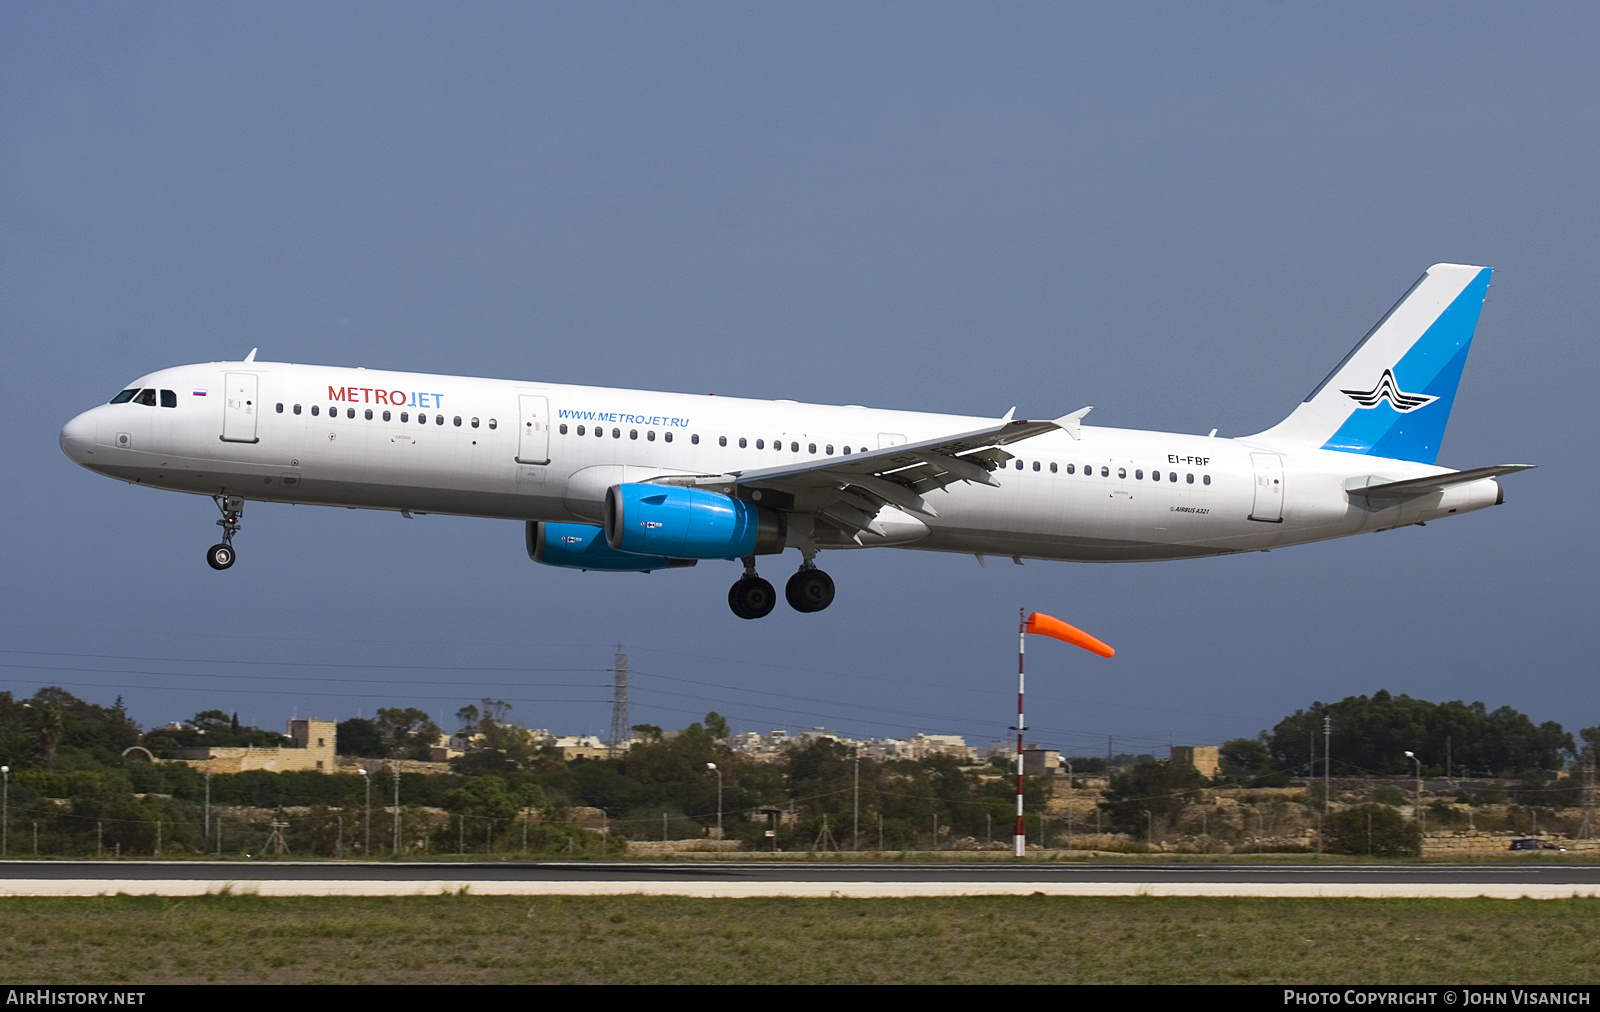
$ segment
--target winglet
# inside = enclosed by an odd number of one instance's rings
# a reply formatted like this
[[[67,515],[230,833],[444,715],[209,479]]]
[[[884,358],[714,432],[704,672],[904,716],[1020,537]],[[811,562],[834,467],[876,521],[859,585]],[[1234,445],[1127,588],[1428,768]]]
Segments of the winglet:
[[[1011,422],[1015,414],[1016,408],[1014,405],[1003,417],[1001,420],[1002,424]]]
[[[253,348],[250,352],[242,361],[246,363],[253,363],[258,350],[257,348]]]
[[[1065,431],[1075,440],[1081,439],[1080,425],[1084,417],[1092,410],[1092,406],[1087,406],[1055,420],[1055,424],[1060,428]]]

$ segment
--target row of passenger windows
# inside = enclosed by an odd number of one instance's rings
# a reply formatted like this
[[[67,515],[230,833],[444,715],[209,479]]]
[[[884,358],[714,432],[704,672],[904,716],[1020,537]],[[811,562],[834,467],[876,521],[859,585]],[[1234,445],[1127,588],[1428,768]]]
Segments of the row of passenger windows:
[[[327,416],[331,419],[339,417],[339,407],[330,405],[327,410]],[[424,425],[428,424],[429,418],[425,412],[417,412],[416,423]],[[398,420],[403,423],[411,421],[410,411],[400,411]],[[384,409],[381,413],[381,420],[387,422],[393,420],[391,411]],[[434,424],[441,426],[446,424],[446,417],[440,414],[434,416]],[[346,417],[350,419],[356,419],[356,408],[350,407],[345,409]],[[311,405],[309,411],[314,418],[322,413],[319,405]],[[480,427],[480,419],[472,416],[467,423],[475,429]],[[364,419],[373,420],[375,416],[374,410],[368,407],[364,412]],[[453,416],[453,425],[460,428],[463,424],[463,416]],[[497,428],[497,420],[491,417],[487,422],[487,427],[492,430]],[[298,415],[302,414],[302,405],[294,404],[291,409],[293,414]],[[282,414],[285,410],[285,404],[279,401],[276,405],[276,412]]]
[[[573,431],[578,437],[590,434],[588,427],[579,423]],[[593,426],[592,433],[595,437],[604,438],[607,430],[602,426]],[[834,444],[823,444],[822,451],[825,456],[834,456]],[[654,429],[646,429],[645,434],[646,441],[655,441],[658,435]],[[1095,474],[1095,465],[1085,465],[1082,472],[1086,477]],[[1070,475],[1077,473],[1076,464],[1066,463],[1064,472]],[[818,443],[807,443],[806,452],[815,455],[818,451]],[[761,437],[754,440],[755,449],[766,449],[766,441]],[[772,441],[772,449],[782,451],[785,444],[782,439]],[[1163,481],[1161,471],[1151,471],[1150,480],[1158,482]],[[745,437],[738,437],[737,442],[738,448],[748,448],[749,440]],[[1111,469],[1107,466],[1099,466],[1100,477],[1110,477]],[[1179,480],[1178,472],[1168,472],[1167,481],[1176,484]],[[620,439],[623,435],[621,428],[611,428],[611,438]],[[1051,473],[1059,473],[1060,465],[1056,462],[1048,462],[1048,468]],[[629,429],[627,437],[636,441],[639,437],[639,429]],[[1117,468],[1117,477],[1124,480],[1128,477],[1127,468]],[[1134,469],[1135,480],[1145,480],[1144,469]],[[1032,462],[1032,470],[1039,473],[1045,465],[1037,460]],[[1024,470],[1027,464],[1020,458],[1015,460],[1015,470]],[[791,452],[799,452],[801,443],[790,441],[788,445]],[[728,436],[718,436],[718,446],[729,446]],[[667,431],[662,434],[663,441],[670,443],[673,439],[673,432]],[[561,435],[569,434],[569,426],[564,422],[558,427]],[[1195,474],[1187,473],[1184,480],[1189,484],[1195,484]],[[690,441],[697,446],[700,442],[699,434],[691,434]],[[1211,485],[1211,476],[1206,474],[1202,476],[1202,484]],[[842,446],[842,454],[852,454],[852,446]],[[868,447],[861,447],[859,452],[866,453]]]
[[[159,398],[159,406],[166,408],[175,408],[177,404],[177,393],[173,390],[148,388],[142,389],[135,388],[120,391],[109,403],[113,404],[130,403],[135,403],[147,406],[156,406]]]
[[[590,429],[580,423],[573,431],[579,436],[590,435]],[[591,433],[598,438],[604,438],[607,430],[602,426],[594,426]],[[835,448],[834,444],[825,444],[821,449],[825,456],[834,456]],[[658,437],[655,429],[646,429],[645,434],[646,441],[655,441]],[[758,438],[753,441],[756,449],[765,449],[767,445],[766,439]],[[807,452],[814,455],[818,453],[818,443],[807,443]],[[772,449],[780,451],[784,448],[783,440],[772,440]],[[661,437],[664,442],[672,442],[674,437],[672,431],[665,431]],[[748,448],[749,440],[745,437],[739,437],[736,444],[741,448]],[[611,438],[622,439],[622,429],[611,428]],[[636,441],[639,437],[639,429],[629,429],[628,438]],[[800,452],[800,444],[796,441],[791,441],[788,446],[791,452]],[[563,422],[559,427],[559,433],[563,435],[569,434],[569,426]],[[728,446],[728,436],[718,436],[718,446]],[[701,442],[698,433],[690,435],[690,443],[697,445]],[[842,449],[843,454],[852,454],[852,448],[845,445]],[[860,452],[867,452],[867,447],[861,447]]]
[[[1095,464],[1083,466],[1083,475],[1092,477],[1095,473]],[[1149,476],[1151,481],[1158,482],[1163,480],[1160,470],[1152,470]],[[1104,477],[1111,477],[1111,467],[1102,465],[1099,469],[1099,476]],[[1166,481],[1173,483],[1179,482],[1178,472],[1167,472]],[[1070,475],[1078,473],[1074,463],[1066,463],[1064,472]],[[1135,480],[1144,480],[1146,475],[1143,469],[1134,469],[1133,476]],[[1120,466],[1116,472],[1118,479],[1127,479],[1128,469]],[[1025,462],[1020,458],[1015,460],[1015,470],[1025,470]],[[1195,484],[1195,475],[1187,472],[1184,479],[1187,484]],[[1041,471],[1043,466],[1040,461],[1032,461],[1032,470],[1036,472]],[[1058,473],[1058,463],[1049,461],[1048,468],[1051,473]],[[1202,484],[1210,486],[1212,477],[1205,473],[1202,477]]]

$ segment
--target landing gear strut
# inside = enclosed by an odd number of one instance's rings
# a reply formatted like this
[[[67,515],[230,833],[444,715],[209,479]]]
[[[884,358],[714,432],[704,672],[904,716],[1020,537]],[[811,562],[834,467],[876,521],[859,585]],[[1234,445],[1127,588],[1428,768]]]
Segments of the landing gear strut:
[[[207,551],[207,563],[215,570],[226,570],[234,564],[236,554],[231,542],[241,527],[239,521],[243,508],[243,499],[221,496],[212,496],[222,514],[222,518],[215,523],[223,528],[223,539],[221,543],[211,546]]]
[[[823,571],[816,568],[809,555],[801,568],[787,581],[785,593],[789,605],[798,612],[809,613],[822,611],[832,603],[835,595],[834,581]]]
[[[745,568],[743,577],[730,588],[728,596],[729,606],[736,616],[745,619],[758,619],[770,614],[776,604],[776,591],[770,583],[756,574],[753,555],[742,558]]]

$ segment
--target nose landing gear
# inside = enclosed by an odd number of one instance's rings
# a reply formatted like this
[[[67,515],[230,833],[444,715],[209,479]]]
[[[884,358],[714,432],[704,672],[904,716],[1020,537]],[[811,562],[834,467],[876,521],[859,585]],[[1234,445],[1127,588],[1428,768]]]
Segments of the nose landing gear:
[[[221,496],[212,496],[222,514],[222,518],[215,523],[223,528],[223,539],[221,543],[211,546],[207,551],[207,563],[215,570],[225,570],[231,567],[236,559],[236,553],[231,543],[234,536],[240,529],[239,519],[242,515],[243,499]]]
[[[730,588],[728,596],[729,606],[736,616],[745,619],[758,619],[770,614],[776,604],[776,591],[770,583],[756,574],[753,555],[742,558],[745,568],[743,577]]]

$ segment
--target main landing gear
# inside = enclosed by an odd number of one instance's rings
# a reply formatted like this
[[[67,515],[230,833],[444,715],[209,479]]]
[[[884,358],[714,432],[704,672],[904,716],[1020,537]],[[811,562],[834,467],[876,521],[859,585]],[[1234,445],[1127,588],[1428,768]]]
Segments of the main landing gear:
[[[211,546],[207,551],[207,563],[215,570],[226,570],[234,564],[236,557],[235,551],[231,543],[240,528],[239,519],[242,515],[243,499],[221,496],[212,496],[222,514],[222,518],[215,523],[223,528],[223,539],[221,543]]]
[[[808,554],[800,570],[788,580],[785,590],[785,598],[794,610],[804,613],[818,612],[828,607],[836,596],[834,582],[826,573],[815,567],[813,556]],[[776,604],[776,593],[771,583],[757,575],[753,555],[742,558],[745,568],[743,577],[730,588],[728,598],[730,607],[734,614],[743,619],[757,619],[769,615]]]

